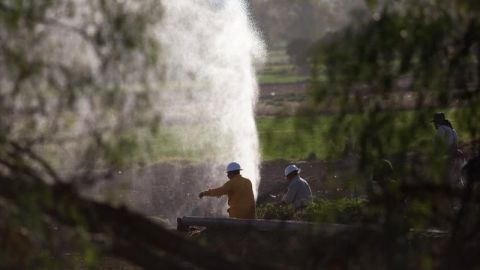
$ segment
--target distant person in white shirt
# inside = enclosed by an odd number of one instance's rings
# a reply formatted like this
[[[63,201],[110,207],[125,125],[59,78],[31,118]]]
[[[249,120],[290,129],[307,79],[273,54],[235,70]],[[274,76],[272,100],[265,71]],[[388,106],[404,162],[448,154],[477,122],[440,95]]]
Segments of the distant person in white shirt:
[[[457,134],[451,123],[445,117],[444,113],[440,112],[435,113],[432,121],[437,131],[435,138],[436,147],[444,148],[441,150],[446,150],[446,153],[450,156],[455,156],[457,152]]]
[[[305,207],[312,196],[312,193],[309,185],[306,180],[305,180],[299,176],[300,169],[295,165],[290,165],[285,168],[284,174],[289,184],[287,193],[282,197],[282,203],[288,204],[292,204],[295,210],[300,210]]]
[[[432,121],[437,131],[434,139],[436,154],[438,154],[445,158],[446,169],[445,180],[449,183],[455,185],[462,185],[460,174],[459,174],[462,161],[462,153],[458,150],[457,141],[457,134],[451,123],[445,117],[444,113],[440,112],[435,113]]]

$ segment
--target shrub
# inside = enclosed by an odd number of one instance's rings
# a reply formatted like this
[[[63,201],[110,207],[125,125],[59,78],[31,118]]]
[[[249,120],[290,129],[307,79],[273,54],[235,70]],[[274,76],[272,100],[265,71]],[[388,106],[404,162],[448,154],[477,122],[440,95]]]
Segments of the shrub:
[[[295,212],[292,206],[282,205],[277,205],[270,203],[266,203],[268,204],[264,204],[257,207],[257,218],[262,219],[276,219],[283,220],[294,219]]]
[[[334,199],[334,200],[322,198],[314,198],[307,206],[304,210],[298,213],[301,220],[310,221],[318,223],[338,223],[349,224],[358,222],[362,220],[362,209],[366,202],[363,200],[347,198]]]
[[[365,204],[365,200],[347,198],[335,199],[315,198],[310,201],[304,209],[300,211],[295,211],[291,206],[268,204],[261,205],[257,207],[257,217],[261,219],[274,219],[285,220],[290,219],[308,221],[319,223],[338,223],[349,224],[359,222],[362,220],[363,215],[362,215]]]

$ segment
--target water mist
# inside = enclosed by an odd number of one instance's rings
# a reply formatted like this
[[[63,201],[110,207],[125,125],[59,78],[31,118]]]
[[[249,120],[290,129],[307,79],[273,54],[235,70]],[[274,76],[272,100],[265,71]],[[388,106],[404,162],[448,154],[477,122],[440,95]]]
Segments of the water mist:
[[[172,214],[179,216],[192,214],[203,215],[226,215],[225,201],[214,198],[198,199],[197,195],[200,191],[221,185],[226,181],[225,166],[232,161],[239,162],[243,168],[242,175],[252,181],[255,197],[259,184],[259,145],[254,115],[258,89],[255,74],[255,64],[261,62],[264,56],[264,47],[249,19],[246,3],[240,0],[193,0],[187,1],[167,0],[163,2],[165,11],[158,34],[162,48],[162,54],[165,59],[165,80],[161,90],[160,107],[162,118],[162,128],[173,131],[180,151],[191,154],[195,162],[186,166],[178,162],[172,165],[160,164],[144,176],[148,181],[133,181],[133,189],[137,193],[132,200],[139,210],[152,214],[164,216],[163,211],[170,212],[167,216],[172,219]],[[165,194],[156,194],[150,186],[169,187]],[[167,204],[176,209],[173,213],[164,209]]]
[[[194,214],[203,215],[225,215],[225,202],[214,198],[200,200],[197,195],[200,191],[223,184],[227,180],[224,171],[227,163],[237,161],[244,167],[243,175],[251,179],[256,193],[259,179],[258,141],[254,118],[254,111],[257,94],[254,65],[264,54],[262,43],[250,23],[245,2],[238,0],[148,0],[136,1],[71,0],[67,1],[51,1],[31,7],[39,9],[38,14],[24,22],[20,20],[15,28],[5,24],[0,25],[0,38],[5,49],[0,54],[0,109],[5,116],[0,123],[4,136],[21,145],[28,145],[52,166],[45,169],[45,181],[57,181],[48,170],[52,167],[63,180],[73,182],[84,195],[111,202],[124,204],[144,214],[158,216],[174,221],[177,216]],[[178,158],[174,161],[169,153],[155,152],[163,145],[175,149]],[[164,132],[170,134],[169,140],[163,137]]]

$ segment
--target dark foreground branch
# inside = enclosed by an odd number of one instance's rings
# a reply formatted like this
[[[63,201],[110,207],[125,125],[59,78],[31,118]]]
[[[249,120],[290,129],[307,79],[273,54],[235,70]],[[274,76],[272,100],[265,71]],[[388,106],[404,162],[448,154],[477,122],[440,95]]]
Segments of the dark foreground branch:
[[[48,185],[43,182],[25,178],[22,174],[13,176],[0,174],[0,195],[16,204],[20,203],[19,198],[28,194],[37,194],[32,197],[41,211],[63,224],[76,227],[80,224],[91,233],[102,233],[111,237],[113,241],[111,249],[114,254],[140,266],[146,269],[157,269],[161,266],[182,269],[189,265],[209,269],[239,269],[258,268],[260,267],[239,262],[233,257],[208,250],[194,242],[185,239],[163,228],[141,215],[130,211],[125,208],[115,208],[109,205],[93,201],[80,197],[71,185],[65,184]]]

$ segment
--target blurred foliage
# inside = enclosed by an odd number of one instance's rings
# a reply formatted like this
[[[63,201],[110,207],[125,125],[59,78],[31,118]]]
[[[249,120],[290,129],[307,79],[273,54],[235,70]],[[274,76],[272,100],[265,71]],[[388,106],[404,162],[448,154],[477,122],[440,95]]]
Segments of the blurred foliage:
[[[158,1],[142,1],[4,0],[0,5],[0,146],[0,269],[73,269],[83,267],[93,268],[104,248],[142,265],[169,266],[189,266],[195,262],[207,269],[235,269],[236,264],[159,228],[147,220],[125,210],[86,200],[77,195],[76,187],[109,178],[112,170],[126,163],[141,161],[141,157],[128,154],[158,135],[159,114],[155,104],[162,75],[162,57],[154,28],[162,18],[162,8]],[[304,153],[318,146],[309,136],[298,135],[300,130],[325,135],[320,151],[338,156],[339,150],[356,158],[356,179],[363,184],[369,179],[373,162],[387,157],[392,160],[402,196],[406,202],[405,219],[388,204],[380,204],[383,216],[376,221],[383,229],[382,249],[388,269],[402,269],[408,237],[406,228],[428,228],[435,226],[449,231],[449,245],[434,246],[435,253],[414,260],[423,262],[418,268],[431,269],[438,257],[449,269],[478,267],[479,236],[478,223],[478,179],[469,178],[466,185],[447,186],[443,181],[446,169],[446,158],[437,154],[428,136],[434,132],[431,122],[433,111],[445,110],[463,139],[478,141],[480,125],[480,4],[479,0],[410,0],[390,1],[368,1],[371,11],[356,14],[352,27],[323,36],[312,49],[312,96],[318,111],[333,114],[331,119],[312,122],[313,116],[307,116],[289,128],[295,131],[279,139],[282,150],[290,145]],[[294,213],[290,207],[259,206],[258,215],[264,218],[292,218],[321,222],[356,223],[359,218],[359,209],[365,208],[363,200],[342,199],[336,200],[314,199],[303,212]],[[273,1],[283,11],[269,23],[291,36],[302,37],[293,30],[305,28],[308,35],[329,32],[317,28],[318,6],[329,1],[306,1]],[[370,242],[354,242],[348,237],[334,242],[359,247]],[[287,14],[293,14],[292,27],[279,27]],[[470,148],[467,157],[479,154],[477,144]],[[349,249],[342,247],[333,251],[340,253]],[[333,11],[328,19],[337,20]],[[263,12],[271,12],[270,8],[259,8]],[[271,141],[266,132],[264,141]]]
[[[476,119],[480,119],[480,20],[480,2],[467,0],[459,1],[430,0],[421,1],[404,0],[400,1],[368,1],[370,12],[346,29],[326,35],[317,42],[312,53],[312,99],[317,107],[312,113],[329,112],[333,118],[324,128],[336,147],[346,148],[355,158],[354,178],[362,185],[369,182],[374,163],[385,158],[392,161],[398,186],[394,194],[387,195],[387,189],[378,205],[382,212],[377,221],[381,224],[391,245],[386,248],[385,256],[389,269],[402,268],[392,256],[402,256],[401,252],[393,255],[393,250],[406,252],[401,246],[408,238],[405,228],[427,228],[435,227],[450,230],[463,218],[459,211],[466,204],[469,187],[460,181],[460,168],[464,161],[480,154],[479,134],[480,124]],[[437,149],[434,140],[435,129],[431,122],[435,111],[445,111],[459,135],[459,144],[462,155],[457,154],[453,163],[451,158]],[[461,261],[465,256],[450,252],[442,260],[447,266],[454,262],[468,268],[479,263],[475,261]],[[392,206],[391,197],[405,198],[403,210]],[[478,247],[478,242],[464,238],[463,244]],[[428,262],[432,257],[419,258]],[[306,129],[306,133],[317,128]],[[374,204],[367,209],[375,209]],[[303,143],[296,140],[296,145]],[[454,240],[456,235],[449,235]]]
[[[361,21],[344,31],[333,33],[318,41],[313,57],[313,97],[320,108],[328,107],[337,112],[334,123],[328,127],[331,138],[347,139],[353,141],[361,160],[359,170],[368,171],[368,163],[391,154],[393,148],[398,155],[406,157],[408,153],[414,152],[432,156],[432,143],[419,145],[419,140],[429,133],[433,138],[434,130],[431,121],[433,112],[440,110],[451,110],[451,120],[460,133],[467,134],[461,138],[478,139],[479,124],[471,121],[479,118],[480,68],[479,28],[478,17],[479,11],[477,2],[471,1],[386,1],[381,6],[375,5],[371,12],[371,18]],[[408,114],[398,113],[396,106],[405,103],[403,107],[411,110]],[[355,113],[360,117],[353,120],[347,115]]]
[[[112,148],[133,149],[157,130],[159,116],[152,103],[158,93],[155,85],[161,78],[161,63],[157,53],[159,45],[152,34],[161,17],[162,9],[155,1],[149,1],[137,6],[124,1],[90,1],[85,5],[76,1],[43,1],[13,0],[0,3],[0,37],[2,41],[0,53],[0,79],[2,87],[0,93],[1,112],[0,127],[5,131],[1,135],[2,143],[12,141],[35,152],[56,169],[67,171],[83,170],[90,171],[111,165],[118,166],[126,161],[133,162],[128,155],[120,155]],[[116,137],[127,132],[129,136]]]
[[[49,183],[52,188],[67,182],[73,186],[89,185],[109,178],[110,171],[127,163],[138,162],[141,158],[127,154],[142,145],[143,141],[155,134],[159,116],[154,111],[155,85],[161,78],[162,63],[159,57],[159,46],[153,34],[153,29],[161,19],[163,10],[157,1],[143,1],[141,5],[136,5],[132,1],[6,0],[0,2],[0,150],[0,183],[2,187],[0,205],[0,269],[77,269],[81,267],[93,268],[102,251],[95,245],[83,214],[79,210],[65,202],[55,205],[61,190],[38,189],[30,190],[24,188]],[[59,213],[53,213],[47,208],[56,206]],[[71,218],[69,226],[65,226],[65,215]]]
[[[299,215],[300,219],[320,223],[329,223],[352,224],[358,223],[362,221],[362,209],[365,205],[365,201],[361,199],[343,198],[331,200],[320,198],[314,198]]]
[[[257,218],[262,219],[269,219],[286,220],[293,219],[294,217],[295,212],[292,206],[288,205],[276,205],[271,203],[267,203],[256,207]]]

